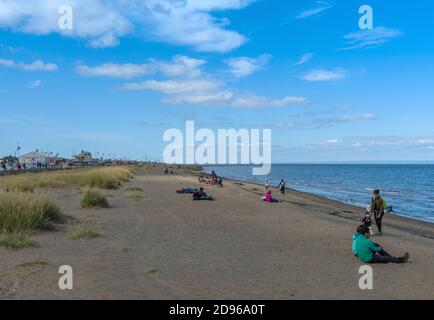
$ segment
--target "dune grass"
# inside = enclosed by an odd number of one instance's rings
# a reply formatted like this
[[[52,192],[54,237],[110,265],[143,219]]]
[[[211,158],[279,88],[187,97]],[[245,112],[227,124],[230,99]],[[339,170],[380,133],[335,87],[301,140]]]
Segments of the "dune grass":
[[[136,187],[129,187],[131,188],[127,188],[126,191],[129,192],[142,192],[143,190],[142,188]]]
[[[36,266],[41,266],[48,265],[48,263],[44,261],[41,261],[37,260],[35,261],[26,262],[18,264],[17,263],[17,267],[21,267],[26,268]]]
[[[79,240],[81,239],[88,240],[96,238],[103,236],[102,235],[93,229],[89,227],[83,226],[78,226],[73,229],[71,233],[71,238],[74,240]]]
[[[33,192],[37,188],[54,188],[66,185],[77,185],[81,187],[108,189],[118,189],[121,185],[121,183],[130,180],[133,176],[133,169],[128,166],[121,166],[117,167],[107,167],[87,169],[74,169],[63,171],[46,172],[36,173],[27,173],[11,176],[0,177],[0,189],[16,192]]]
[[[0,234],[16,234],[27,233],[39,229],[46,229],[51,227],[52,223],[60,221],[61,215],[59,207],[45,196],[36,194],[9,192],[0,192]]]
[[[148,201],[152,200],[150,198],[143,195],[138,192],[134,191],[127,191],[126,194],[126,198],[131,201]]]
[[[39,243],[37,241],[29,239],[28,235],[22,234],[18,234],[15,233],[11,234],[7,234],[3,236],[0,236],[0,247],[2,247],[9,250],[16,250],[28,247],[39,247]]]
[[[81,207],[84,208],[93,208],[97,207],[102,208],[108,208],[109,204],[107,199],[105,195],[102,191],[89,189],[82,194],[81,201]]]

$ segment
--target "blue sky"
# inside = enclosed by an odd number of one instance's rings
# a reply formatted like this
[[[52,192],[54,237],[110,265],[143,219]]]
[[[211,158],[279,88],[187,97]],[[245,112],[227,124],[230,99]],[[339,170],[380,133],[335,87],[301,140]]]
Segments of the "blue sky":
[[[363,1],[183,0],[49,1],[2,0],[0,8],[0,155],[13,154],[19,141],[23,151],[35,149],[54,151],[66,156],[83,149],[107,155],[116,153],[118,157],[160,159],[166,143],[161,139],[165,130],[171,128],[183,129],[186,120],[195,120],[197,128],[271,128],[273,132],[273,162],[420,160],[434,161],[434,89],[433,2],[428,0],[412,3],[381,1]],[[374,14],[374,30],[359,29],[359,6],[371,4]],[[72,30],[60,30],[58,8],[66,3],[73,8],[74,25]]]

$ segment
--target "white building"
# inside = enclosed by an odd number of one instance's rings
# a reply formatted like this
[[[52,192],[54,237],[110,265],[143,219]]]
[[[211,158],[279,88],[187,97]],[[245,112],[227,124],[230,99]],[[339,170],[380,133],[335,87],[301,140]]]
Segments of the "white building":
[[[25,163],[26,165],[30,165],[34,164],[35,165],[38,163],[44,164],[48,164],[49,163],[51,159],[55,158],[52,153],[50,153],[34,151],[35,152],[30,152],[23,155],[19,158],[20,163]]]

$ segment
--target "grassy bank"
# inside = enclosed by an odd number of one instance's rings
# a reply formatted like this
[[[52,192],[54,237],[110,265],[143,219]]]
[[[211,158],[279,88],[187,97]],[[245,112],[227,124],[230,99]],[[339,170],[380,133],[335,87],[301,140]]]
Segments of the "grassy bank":
[[[0,177],[0,190],[15,192],[34,192],[35,189],[40,188],[54,188],[66,185],[76,185],[82,187],[109,189],[116,189],[120,187],[121,183],[127,181],[132,178],[132,168],[125,166],[120,167],[110,167],[87,169],[76,169],[64,171],[33,173],[28,173],[16,176],[10,176]]]

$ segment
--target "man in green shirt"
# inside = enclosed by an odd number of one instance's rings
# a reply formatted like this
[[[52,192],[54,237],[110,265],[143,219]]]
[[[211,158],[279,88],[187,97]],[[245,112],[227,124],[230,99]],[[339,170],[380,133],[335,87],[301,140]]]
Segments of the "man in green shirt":
[[[361,262],[366,263],[403,263],[407,262],[409,258],[409,254],[407,252],[404,256],[400,257],[391,256],[386,252],[378,245],[373,242],[369,239],[369,228],[363,225],[356,230],[359,235],[355,240],[355,249],[358,257]]]

